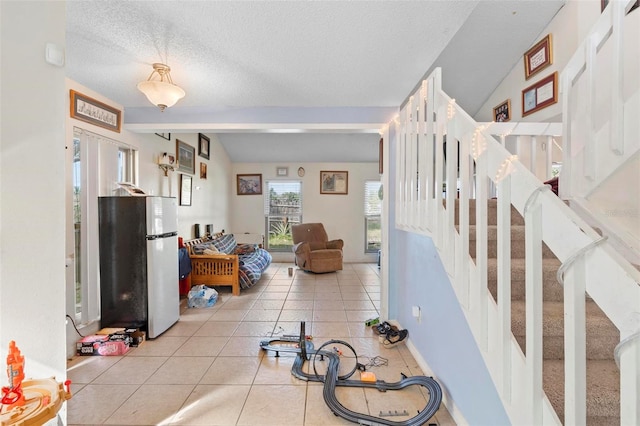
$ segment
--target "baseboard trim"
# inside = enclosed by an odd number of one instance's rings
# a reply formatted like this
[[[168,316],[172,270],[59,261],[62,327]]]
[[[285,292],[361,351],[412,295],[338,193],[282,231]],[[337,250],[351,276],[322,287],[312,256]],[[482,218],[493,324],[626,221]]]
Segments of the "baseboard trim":
[[[446,387],[442,382],[438,380],[436,375],[433,372],[410,339],[407,339],[406,345],[412,355],[425,375],[436,379],[442,390],[443,395],[442,398],[442,403],[447,409],[450,415],[457,425],[468,425],[468,423],[457,406],[456,405]]]

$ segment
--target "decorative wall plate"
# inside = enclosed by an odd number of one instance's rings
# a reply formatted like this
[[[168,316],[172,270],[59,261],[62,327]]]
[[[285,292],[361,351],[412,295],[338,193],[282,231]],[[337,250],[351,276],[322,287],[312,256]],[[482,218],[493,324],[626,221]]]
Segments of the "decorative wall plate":
[[[299,167],[298,170],[298,175],[299,177],[303,177],[305,174],[305,169],[303,167]]]

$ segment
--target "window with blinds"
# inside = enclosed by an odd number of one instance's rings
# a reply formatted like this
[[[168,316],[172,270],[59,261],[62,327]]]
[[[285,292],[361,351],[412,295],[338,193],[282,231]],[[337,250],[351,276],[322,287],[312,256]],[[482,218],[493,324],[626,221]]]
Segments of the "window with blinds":
[[[265,222],[266,248],[271,251],[290,251],[293,245],[291,231],[291,225],[302,222],[302,195],[301,191],[302,181],[293,181],[275,180],[273,181],[266,181],[266,195],[264,198],[264,204]]]
[[[377,252],[381,247],[381,216],[382,206],[381,181],[365,181],[364,202],[365,230],[365,252]]]

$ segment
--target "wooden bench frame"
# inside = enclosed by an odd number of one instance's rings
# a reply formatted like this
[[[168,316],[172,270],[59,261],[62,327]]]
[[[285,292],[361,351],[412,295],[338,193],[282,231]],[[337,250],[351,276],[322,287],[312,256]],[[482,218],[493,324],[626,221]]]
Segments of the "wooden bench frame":
[[[200,244],[212,240],[209,238],[199,238],[193,240],[185,241],[184,244],[188,251],[191,262],[192,270],[190,274],[190,286],[195,285],[220,286],[231,286],[233,295],[240,295],[239,272],[239,264],[238,255],[232,254],[213,254],[199,255],[193,254],[192,249],[194,245]]]

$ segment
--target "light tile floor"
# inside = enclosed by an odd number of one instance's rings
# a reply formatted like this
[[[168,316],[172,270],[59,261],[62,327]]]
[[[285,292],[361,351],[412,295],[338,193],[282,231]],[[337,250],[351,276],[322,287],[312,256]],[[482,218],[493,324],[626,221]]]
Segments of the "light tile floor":
[[[345,264],[342,272],[315,275],[294,269],[294,277],[288,277],[289,264],[272,264],[256,285],[234,297],[227,288],[220,288],[218,302],[211,308],[189,309],[182,299],[180,321],[159,337],[131,350],[124,356],[104,357],[76,357],[68,362],[68,376],[72,383],[73,396],[68,403],[68,425],[280,425],[340,425],[353,424],[332,414],[322,398],[322,383],[299,380],[290,373],[295,354],[281,352],[280,357],[260,349],[259,343],[273,336],[299,335],[300,321],[305,321],[306,333],[312,336],[316,349],[329,340],[345,341],[353,347],[361,363],[377,364],[367,368],[379,379],[391,382],[401,380],[401,373],[410,376],[423,374],[404,343],[388,348],[379,343],[378,338],[364,322],[379,315],[380,295],[379,271],[375,264]],[[405,409],[412,416],[427,403],[422,388],[410,387],[400,391],[380,392],[374,389],[337,387],[336,394],[340,402],[351,410],[376,416],[382,413],[403,413]],[[339,374],[345,374],[355,366],[353,355],[346,346],[337,343],[329,345],[342,352]],[[449,425],[456,424],[442,405],[428,424]],[[316,373],[323,374],[324,361],[315,360]],[[409,416],[384,417],[393,421],[407,420]],[[308,362],[304,367],[312,373],[314,366]],[[350,379],[360,379],[357,371]]]

